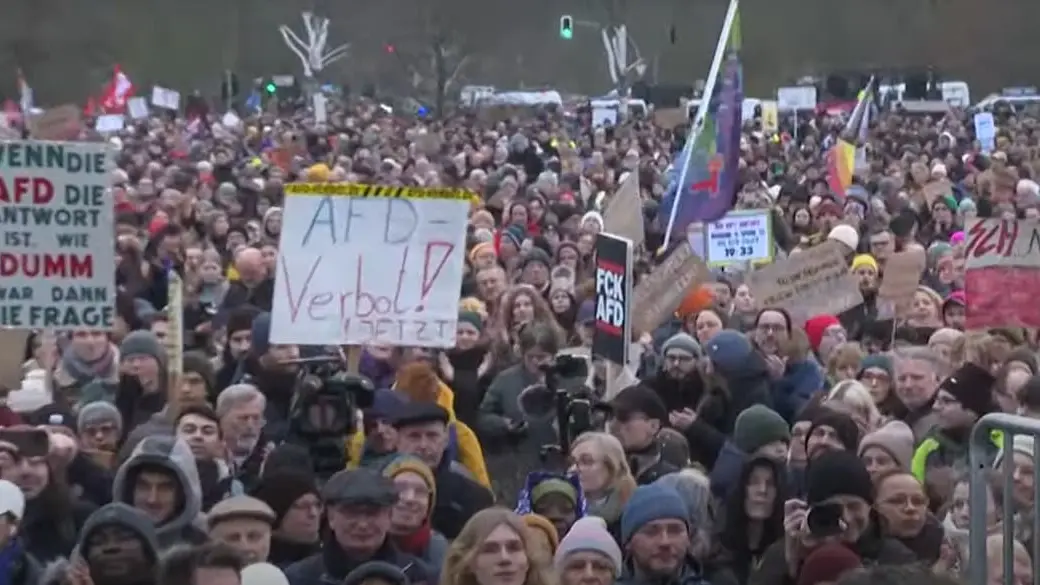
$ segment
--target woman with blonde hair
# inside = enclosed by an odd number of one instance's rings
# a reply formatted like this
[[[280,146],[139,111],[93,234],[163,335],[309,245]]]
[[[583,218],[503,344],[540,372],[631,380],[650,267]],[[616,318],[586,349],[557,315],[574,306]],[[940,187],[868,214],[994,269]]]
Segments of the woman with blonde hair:
[[[826,364],[828,379],[835,383],[847,380],[854,380],[859,372],[860,364],[866,354],[857,342],[846,342],[838,345],[831,352]]]
[[[855,421],[863,435],[877,428],[882,421],[882,417],[869,391],[861,382],[854,380],[844,380],[833,387],[827,394],[822,405],[848,415]]]
[[[517,514],[504,508],[496,507],[482,510],[469,520],[449,549],[441,575],[440,585],[555,585],[556,582],[543,557],[535,552],[535,542],[531,530]]]
[[[636,487],[636,482],[633,476],[620,441],[611,434],[602,432],[585,432],[572,443],[570,455],[572,463],[571,471],[577,473],[586,501],[588,515],[603,518],[612,532],[616,534],[622,511],[629,498]]]
[[[911,312],[906,324],[912,327],[929,327],[935,329],[942,327],[942,311],[943,299],[932,288],[922,285],[917,287],[913,297]]]

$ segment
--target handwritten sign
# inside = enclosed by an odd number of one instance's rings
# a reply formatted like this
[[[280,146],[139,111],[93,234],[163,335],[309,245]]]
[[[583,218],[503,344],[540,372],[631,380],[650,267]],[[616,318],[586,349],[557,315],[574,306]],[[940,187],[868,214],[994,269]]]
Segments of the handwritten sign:
[[[639,246],[645,241],[644,224],[641,199],[639,189],[638,173],[630,171],[621,186],[608,203],[603,213],[604,227],[605,232],[631,240],[634,246]]]
[[[996,327],[1040,327],[1040,306],[1036,299],[1040,286],[1040,222],[1029,220],[976,219],[969,222],[966,231],[965,266],[965,290],[967,301],[965,326],[969,329]]]
[[[79,106],[70,104],[48,109],[43,114],[34,115],[30,118],[29,127],[32,137],[38,140],[71,140],[77,138],[82,130],[81,112]]]
[[[770,262],[773,257],[773,245],[771,215],[770,209],[760,210],[734,211],[727,213],[721,220],[705,225],[707,258],[710,266],[723,266],[751,262]]]
[[[399,346],[448,347],[454,346],[464,260],[467,213],[473,195],[465,191],[343,184],[287,184],[272,316],[272,343],[346,345],[377,344]]]
[[[116,292],[113,233],[114,225],[113,202],[108,194],[110,165],[109,149],[106,144],[19,141],[0,144],[0,216],[2,220],[0,256],[0,326],[32,329],[99,330],[113,328]]]
[[[671,252],[669,256],[637,285],[633,294],[633,330],[638,333],[649,333],[666,320],[676,309],[690,290],[708,281],[711,276],[710,269],[693,251],[689,245],[681,245]]]
[[[748,283],[754,296],[763,308],[774,307],[785,308],[799,324],[815,315],[824,314],[836,315],[863,302],[857,281],[850,272],[839,242],[829,241],[790,256],[786,259],[766,266],[750,273]]]
[[[908,250],[891,255],[886,263],[884,277],[879,288],[878,297],[892,304],[893,316],[902,317],[906,316],[912,306],[913,296],[920,282],[920,277],[926,266],[926,255],[924,251],[918,248]]]
[[[654,110],[653,116],[653,120],[656,125],[662,128],[669,129],[673,129],[678,126],[686,124],[687,120],[687,115],[684,108],[659,108]]]

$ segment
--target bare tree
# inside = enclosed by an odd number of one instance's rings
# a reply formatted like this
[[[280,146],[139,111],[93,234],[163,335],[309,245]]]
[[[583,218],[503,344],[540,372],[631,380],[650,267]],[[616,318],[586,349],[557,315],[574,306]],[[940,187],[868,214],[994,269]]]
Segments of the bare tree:
[[[471,35],[459,24],[467,21],[466,8],[462,0],[422,0],[411,4],[415,14],[415,21],[410,34],[411,40],[402,45],[402,50],[397,51],[398,59],[404,68],[409,86],[415,97],[432,103],[437,112],[443,111],[449,95],[461,82],[468,66],[472,64],[472,50]]]

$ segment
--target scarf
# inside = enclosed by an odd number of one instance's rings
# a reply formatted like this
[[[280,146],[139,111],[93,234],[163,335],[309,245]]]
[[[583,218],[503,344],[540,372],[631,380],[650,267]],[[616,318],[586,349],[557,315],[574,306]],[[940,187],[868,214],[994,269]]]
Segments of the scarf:
[[[600,517],[606,521],[608,525],[619,521],[624,504],[621,500],[620,493],[615,489],[610,489],[605,496],[597,499],[587,498],[587,515]]]
[[[106,379],[112,376],[115,357],[112,344],[108,344],[104,353],[97,360],[87,361],[80,358],[70,349],[62,354],[62,368],[79,384],[85,384],[97,379]]]
[[[15,570],[22,557],[22,547],[19,539],[13,539],[0,553],[0,585],[13,585],[15,577]]]
[[[406,535],[394,536],[393,540],[398,549],[402,551],[420,558],[423,558],[429,544],[432,532],[428,518],[417,530],[410,534]]]

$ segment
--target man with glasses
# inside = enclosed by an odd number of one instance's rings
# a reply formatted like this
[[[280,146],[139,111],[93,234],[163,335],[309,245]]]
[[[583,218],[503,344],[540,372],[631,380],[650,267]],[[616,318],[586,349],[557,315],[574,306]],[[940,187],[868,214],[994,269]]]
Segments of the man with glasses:
[[[679,470],[675,466],[662,459],[658,438],[661,429],[667,425],[668,413],[665,404],[653,389],[642,384],[637,384],[624,389],[615,396],[611,403],[612,417],[608,425],[609,430],[621,443],[631,466],[633,476],[639,485],[647,485],[664,475]]]
[[[766,308],[759,313],[752,336],[754,344],[763,355],[772,381],[772,392],[775,410],[787,420],[792,421],[816,392],[823,388],[825,380],[823,369],[813,356],[792,356],[790,351],[792,328],[791,316],[781,308]]]
[[[115,464],[115,456],[118,451],[118,445],[123,433],[123,421],[120,411],[111,403],[101,401],[88,404],[79,411],[77,419],[77,432],[81,447],[81,451],[104,469],[114,470]]]

